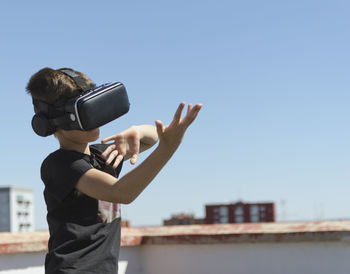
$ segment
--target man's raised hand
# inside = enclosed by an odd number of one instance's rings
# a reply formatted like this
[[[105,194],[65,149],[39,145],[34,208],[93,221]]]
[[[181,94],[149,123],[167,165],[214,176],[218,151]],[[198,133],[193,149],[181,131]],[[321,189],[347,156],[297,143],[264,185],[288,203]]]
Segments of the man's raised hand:
[[[182,113],[185,103],[181,102],[175,113],[174,117],[172,121],[169,126],[164,126],[162,122],[158,120],[155,121],[156,126],[159,139],[159,146],[164,146],[168,150],[175,151],[180,144],[185,133],[187,129],[190,125],[196,118],[203,104],[196,104],[193,108],[191,103],[187,108],[187,112],[184,118],[181,119]]]

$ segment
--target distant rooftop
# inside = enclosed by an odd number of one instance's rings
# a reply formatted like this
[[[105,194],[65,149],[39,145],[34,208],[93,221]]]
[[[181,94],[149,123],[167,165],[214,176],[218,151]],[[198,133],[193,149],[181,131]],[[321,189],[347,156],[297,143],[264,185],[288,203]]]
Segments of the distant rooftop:
[[[10,189],[26,191],[32,191],[32,188],[24,186],[10,185],[1,185],[0,187],[0,191],[2,189]]]
[[[235,224],[197,225],[170,226],[154,227],[140,227],[122,228],[122,235],[121,246],[127,246],[152,245],[173,244],[214,244],[237,243],[249,243],[272,242],[276,243],[285,242],[344,241],[350,241],[350,221],[322,221],[318,222],[297,222],[275,223],[257,223]],[[48,231],[41,231],[39,232],[5,233],[0,233],[0,254],[9,254],[31,252],[42,252],[47,250],[47,246],[49,235]]]

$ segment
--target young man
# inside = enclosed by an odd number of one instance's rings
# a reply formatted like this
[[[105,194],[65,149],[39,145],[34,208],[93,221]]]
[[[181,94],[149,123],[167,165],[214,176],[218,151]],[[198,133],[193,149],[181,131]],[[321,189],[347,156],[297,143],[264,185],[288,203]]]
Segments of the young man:
[[[119,203],[128,204],[135,200],[160,171],[178,148],[188,127],[195,119],[201,108],[200,103],[194,106],[188,105],[185,117],[180,118],[185,104],[181,102],[170,125],[166,126],[159,120],[155,121],[156,127],[149,125],[133,126],[119,134],[114,135],[102,140],[102,144],[89,146],[90,142],[96,141],[99,137],[99,128],[88,131],[76,130],[55,129],[54,134],[59,142],[60,148],[48,156],[44,161],[41,167],[41,176],[45,186],[44,194],[48,212],[47,217],[50,233],[49,248],[45,262],[46,273],[110,273],[116,274],[120,244],[120,224]],[[44,68],[32,76],[27,86],[27,90],[31,95],[33,99],[52,105],[59,101],[65,100],[80,89],[76,82],[60,70]],[[117,179],[121,169],[123,161],[129,159],[132,164],[136,163],[138,153],[151,147],[159,140],[158,146],[143,162],[121,178]],[[79,75],[88,86],[93,86],[93,82],[80,72],[65,68]],[[113,141],[110,145],[105,143]]]

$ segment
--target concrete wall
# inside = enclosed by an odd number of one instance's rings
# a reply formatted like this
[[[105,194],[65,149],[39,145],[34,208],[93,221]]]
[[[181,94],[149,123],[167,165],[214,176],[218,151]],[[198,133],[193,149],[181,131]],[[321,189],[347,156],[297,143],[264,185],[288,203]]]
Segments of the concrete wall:
[[[120,269],[119,274],[214,274],[256,274],[346,274],[350,273],[350,221],[328,222],[319,222],[244,224],[208,225],[197,225],[166,227],[122,228],[122,245],[120,255]],[[42,274],[45,254],[49,235],[47,231],[37,232],[9,233],[0,233],[0,274],[20,273],[25,274]]]
[[[348,274],[350,267],[350,243],[328,242],[324,243],[299,243],[251,244],[228,244],[198,245],[152,245],[129,247],[122,247],[120,257],[120,273],[133,274],[214,274],[250,274],[254,273],[265,274],[293,274],[297,273],[306,274]],[[25,274],[44,274],[43,264],[45,255],[44,251],[37,253],[9,254],[0,256],[0,274],[20,273]]]
[[[45,274],[44,264],[46,252],[35,252],[33,253],[9,254],[0,255],[0,274]],[[118,274],[125,274],[127,269],[128,261],[120,261],[118,265],[119,269]]]
[[[44,274],[44,266],[43,268],[45,257],[45,252],[33,252],[35,253],[30,253],[8,254],[4,254],[0,255],[0,273],[3,274],[11,273],[32,274]]]
[[[176,274],[180,273],[185,274],[250,274],[254,273],[265,274],[350,274],[350,244],[338,242],[330,242],[328,243],[307,243],[243,244],[188,245],[151,245],[135,247],[124,247],[121,251],[121,259],[128,260],[127,274]]]

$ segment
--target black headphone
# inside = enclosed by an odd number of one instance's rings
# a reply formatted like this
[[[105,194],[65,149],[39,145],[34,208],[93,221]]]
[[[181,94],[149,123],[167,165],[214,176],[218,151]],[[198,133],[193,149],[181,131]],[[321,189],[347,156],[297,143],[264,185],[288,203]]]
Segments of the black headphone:
[[[44,137],[48,136],[52,134],[56,131],[56,126],[50,121],[52,120],[48,118],[48,115],[41,110],[41,111],[33,116],[31,123],[33,129],[36,134],[40,136]],[[33,103],[35,106],[35,103],[33,99]]]
[[[44,137],[48,136],[52,134],[56,131],[57,125],[61,124],[68,119],[68,120],[73,118],[67,116],[62,108],[62,102],[60,101],[52,105],[46,103],[35,99],[33,99],[33,105],[39,112],[34,115],[31,122],[32,127],[35,133],[40,136]],[[78,95],[81,91],[85,92],[91,88],[81,76],[73,71],[64,69],[60,70],[56,70],[63,73],[68,76],[79,86],[81,90],[77,94],[73,93],[72,95]]]

